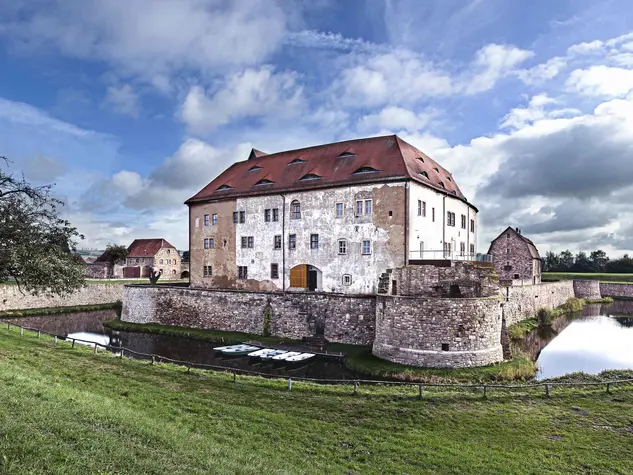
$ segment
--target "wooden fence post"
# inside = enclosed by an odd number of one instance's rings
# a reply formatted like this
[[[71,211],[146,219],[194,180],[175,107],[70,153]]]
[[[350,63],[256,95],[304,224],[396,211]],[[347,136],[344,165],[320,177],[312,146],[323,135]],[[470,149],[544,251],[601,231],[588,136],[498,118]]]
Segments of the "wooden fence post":
[[[154,355],[152,355],[151,360],[151,361],[152,366],[155,362],[155,358]]]
[[[292,388],[292,379],[290,378],[288,378],[288,390],[290,391]]]
[[[358,381],[354,381],[354,395],[357,395],[358,391]]]
[[[610,390],[610,383],[607,383],[606,390],[607,394],[608,393],[612,392]]]
[[[39,329],[37,333],[37,337],[39,340],[41,332]]]
[[[71,348],[74,349],[75,345],[75,341],[76,340],[72,339],[72,343]]]
[[[94,346],[94,354],[97,354],[97,343],[95,343]]]
[[[418,399],[421,400],[422,398],[423,386],[422,384],[418,384]]]
[[[122,359],[124,355],[123,352],[124,354],[124,349],[122,346],[120,354],[120,358]]]
[[[546,392],[546,396],[549,397],[550,397],[550,385],[548,384],[545,385]]]
[[[54,339],[54,345],[58,344],[57,343],[57,337],[55,334]]]
[[[24,327],[20,326],[20,335],[23,335],[23,328]]]
[[[487,385],[484,384],[483,387],[483,397],[486,398],[487,398]]]
[[[236,382],[236,372],[233,372],[233,382],[237,383]]]

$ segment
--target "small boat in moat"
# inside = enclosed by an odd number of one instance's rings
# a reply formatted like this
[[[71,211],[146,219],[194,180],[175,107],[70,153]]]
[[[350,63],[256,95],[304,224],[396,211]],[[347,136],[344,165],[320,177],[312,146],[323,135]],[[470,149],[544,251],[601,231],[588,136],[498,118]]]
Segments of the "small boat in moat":
[[[265,348],[263,349],[259,349],[256,351],[250,353],[249,352],[247,356],[255,358],[262,358],[269,354],[274,353],[276,353],[275,354],[271,356],[275,356],[276,355],[278,350],[273,349],[269,348]]]
[[[273,351],[259,357],[263,360],[270,360],[279,355],[281,355],[289,352],[286,350],[273,350]]]
[[[220,352],[224,355],[231,356],[246,355],[259,349],[259,348],[251,345],[247,345],[241,344],[243,345],[235,345],[227,347],[221,347],[215,348],[213,349]]]
[[[275,356],[271,358],[273,361],[280,362],[285,360],[290,357],[295,356],[297,356],[301,354],[300,352],[295,352],[289,351],[291,352],[286,352]]]
[[[308,353],[302,353],[300,354],[287,357],[284,361],[288,362],[289,363],[297,363],[306,361],[316,356],[314,355],[316,354]]]

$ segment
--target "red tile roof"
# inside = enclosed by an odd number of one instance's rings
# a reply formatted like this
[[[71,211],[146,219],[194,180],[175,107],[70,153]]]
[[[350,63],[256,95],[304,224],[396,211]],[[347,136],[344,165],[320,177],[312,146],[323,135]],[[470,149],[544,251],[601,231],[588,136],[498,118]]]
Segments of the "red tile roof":
[[[147,257],[154,257],[159,250],[166,247],[175,249],[175,247],[165,240],[160,238],[158,239],[137,239],[132,242],[128,248],[128,257],[134,258]]]
[[[248,160],[233,164],[199,192],[188,200],[186,204],[202,201],[272,194],[283,192],[315,189],[327,187],[413,179],[415,181],[467,201],[449,172],[421,151],[394,135],[353,140],[281,152],[267,155],[253,148]]]

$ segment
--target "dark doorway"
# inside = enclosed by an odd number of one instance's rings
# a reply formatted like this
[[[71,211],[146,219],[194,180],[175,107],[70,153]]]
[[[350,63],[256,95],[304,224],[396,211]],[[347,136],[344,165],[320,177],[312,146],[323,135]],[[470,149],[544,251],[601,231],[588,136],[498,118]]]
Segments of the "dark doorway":
[[[318,275],[316,269],[310,267],[308,271],[308,290],[310,291],[314,291],[317,289],[318,283]]]
[[[396,280],[392,280],[392,295],[397,295],[397,282]]]
[[[325,320],[322,318],[320,318],[316,320],[315,329],[315,336],[320,337],[325,335]]]
[[[451,284],[450,286],[449,293],[449,297],[453,298],[462,296],[461,291],[459,285],[455,284]]]

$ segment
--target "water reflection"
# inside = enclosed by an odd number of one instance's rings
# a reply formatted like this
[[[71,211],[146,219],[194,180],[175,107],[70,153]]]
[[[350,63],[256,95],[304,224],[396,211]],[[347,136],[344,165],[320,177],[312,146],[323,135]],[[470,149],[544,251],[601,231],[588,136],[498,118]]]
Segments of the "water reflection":
[[[111,351],[116,352],[122,347],[141,353],[158,355],[175,360],[186,361],[200,365],[213,365],[231,368],[242,369],[274,375],[328,379],[358,379],[360,375],[344,367],[340,360],[331,358],[317,359],[309,365],[299,366],[279,366],[246,357],[224,357],[213,352],[212,348],[224,342],[211,342],[161,335],[141,333],[113,331],[103,326],[103,322],[117,318],[115,311],[95,311],[66,314],[49,315],[12,319],[12,323],[63,336],[111,346]],[[150,357],[135,356],[127,353],[125,354],[142,360]]]
[[[617,301],[612,305],[590,305],[584,309],[580,316],[566,316],[555,319],[550,327],[539,328],[527,335],[520,345],[523,351],[528,353],[536,361],[539,368],[538,379],[550,378],[581,371],[586,373],[595,374],[608,369],[633,369],[633,301]]]

